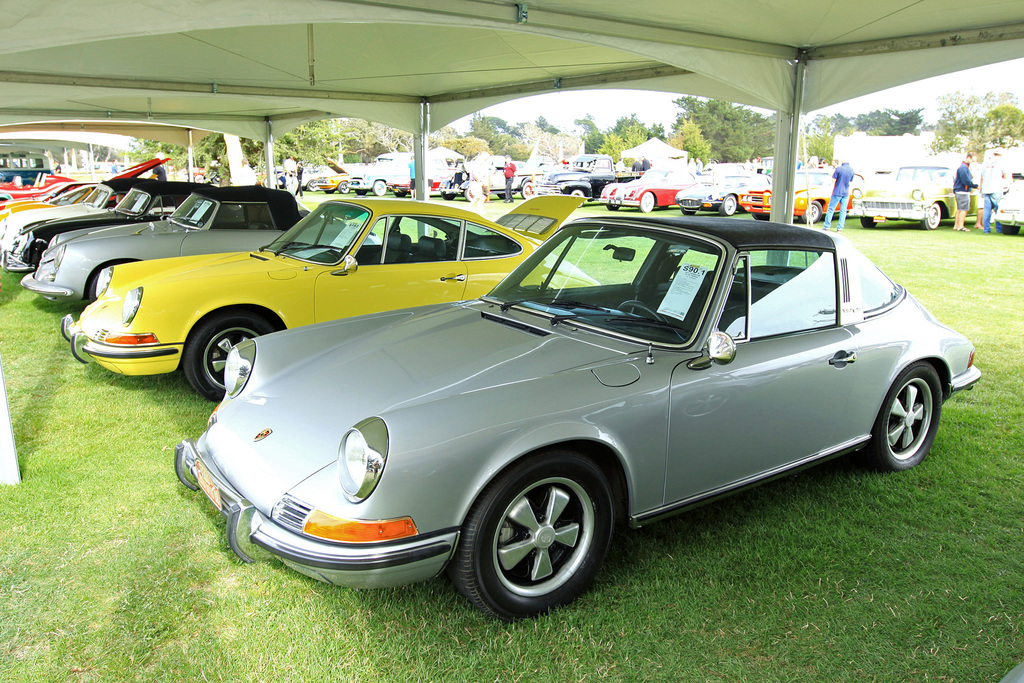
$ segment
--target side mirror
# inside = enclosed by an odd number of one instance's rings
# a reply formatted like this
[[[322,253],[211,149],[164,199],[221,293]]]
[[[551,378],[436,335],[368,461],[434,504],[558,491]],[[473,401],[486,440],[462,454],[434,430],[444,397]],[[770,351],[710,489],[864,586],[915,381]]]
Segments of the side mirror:
[[[344,276],[355,273],[358,269],[358,263],[355,257],[348,253],[344,258],[340,269],[331,272],[331,275],[338,276]]]
[[[716,331],[710,335],[705,347],[703,354],[687,363],[687,367],[694,370],[701,370],[710,368],[714,364],[727,365],[735,359],[736,353],[736,344],[732,337],[727,333]]]

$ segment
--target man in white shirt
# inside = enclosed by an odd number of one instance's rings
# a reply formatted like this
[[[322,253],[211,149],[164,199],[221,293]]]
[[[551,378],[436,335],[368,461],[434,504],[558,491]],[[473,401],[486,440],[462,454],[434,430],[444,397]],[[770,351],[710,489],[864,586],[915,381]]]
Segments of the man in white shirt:
[[[987,150],[981,173],[980,192],[984,204],[983,225],[984,234],[991,234],[991,217],[997,211],[1006,187],[1006,172],[1002,165],[1001,153],[998,149]],[[997,233],[1002,233],[1002,227],[997,221],[995,225]]]

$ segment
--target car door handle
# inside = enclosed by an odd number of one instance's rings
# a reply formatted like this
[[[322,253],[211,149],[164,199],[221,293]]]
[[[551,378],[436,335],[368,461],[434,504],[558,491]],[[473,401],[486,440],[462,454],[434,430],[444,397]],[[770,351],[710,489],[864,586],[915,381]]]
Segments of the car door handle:
[[[440,279],[442,282],[450,280],[455,280],[461,282],[465,282],[466,278],[465,274],[458,274],[460,275],[446,276],[442,276]]]
[[[848,364],[851,364],[857,361],[857,355],[856,351],[849,352],[843,351],[838,351],[829,361],[830,365],[841,368]]]

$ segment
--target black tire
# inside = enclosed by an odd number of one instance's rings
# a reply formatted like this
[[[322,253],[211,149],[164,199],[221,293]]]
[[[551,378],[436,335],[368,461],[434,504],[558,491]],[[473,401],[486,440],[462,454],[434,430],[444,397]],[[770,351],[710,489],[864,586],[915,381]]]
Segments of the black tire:
[[[358,196],[362,197],[366,195],[368,191],[366,190],[355,190],[355,194]]]
[[[336,192],[336,189],[327,189],[325,188],[324,192],[327,194],[332,194]]]
[[[1019,234],[1020,226],[1009,226],[1003,223],[1002,228],[1002,234],[1007,235],[1014,236]]]
[[[718,213],[723,216],[732,216],[738,211],[738,201],[735,195],[727,195],[723,200],[718,209]]]
[[[770,219],[770,214],[752,212],[752,215],[755,220],[766,221]]]
[[[340,182],[337,187],[337,191],[342,194],[347,194],[349,191],[349,186],[348,182]]]
[[[455,195],[452,193],[446,193],[442,192],[441,194],[442,198],[446,201],[450,201],[454,200]]]
[[[191,331],[185,344],[182,362],[185,376],[194,389],[201,395],[211,401],[221,401],[225,391],[223,378],[224,362],[231,347],[244,340],[272,332],[276,329],[268,320],[254,313],[226,311],[214,314],[202,321]]]
[[[588,587],[598,572],[610,545],[615,516],[611,489],[601,470],[595,463],[575,451],[551,449],[511,467],[487,486],[471,509],[464,524],[458,548],[448,568],[453,584],[476,606],[489,615],[508,621],[538,615],[573,601]],[[552,515],[549,506],[559,505]]]
[[[937,373],[929,363],[920,362],[911,365],[900,374],[888,392],[872,429],[871,440],[864,451],[865,462],[876,470],[888,472],[902,471],[915,466],[924,460],[934,440],[940,419],[943,399],[941,386]]]
[[[609,211],[616,211],[621,207],[618,205],[606,204],[606,209]]]
[[[396,198],[403,198],[409,193],[403,190],[395,189],[394,194]]]
[[[683,208],[681,207],[680,209],[683,215],[689,216],[693,216],[697,213],[697,209],[691,209]]]
[[[860,223],[863,228],[874,228],[876,224],[873,218],[866,216],[861,216],[860,219]]]
[[[941,224],[942,218],[942,210],[939,203],[934,203],[926,209],[925,218],[921,219],[920,224],[920,228],[927,230],[935,230]]]

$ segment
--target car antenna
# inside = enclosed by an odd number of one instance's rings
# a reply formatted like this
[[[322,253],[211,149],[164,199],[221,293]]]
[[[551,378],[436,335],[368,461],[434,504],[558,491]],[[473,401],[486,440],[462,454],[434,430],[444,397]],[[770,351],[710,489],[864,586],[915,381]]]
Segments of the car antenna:
[[[650,365],[654,365],[653,347],[653,343],[649,344],[648,352],[646,360],[646,364]]]

